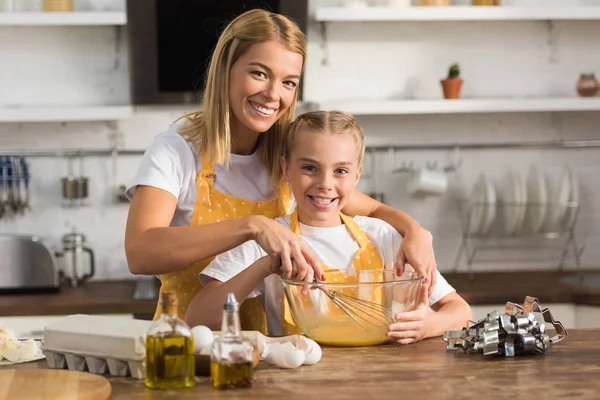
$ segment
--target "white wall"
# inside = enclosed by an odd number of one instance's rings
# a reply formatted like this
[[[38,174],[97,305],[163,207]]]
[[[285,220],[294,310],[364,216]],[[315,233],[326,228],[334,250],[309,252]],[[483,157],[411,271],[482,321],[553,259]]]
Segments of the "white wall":
[[[441,99],[439,79],[444,77],[451,62],[460,63],[464,80],[463,93],[464,98],[576,96],[575,85],[580,73],[587,71],[600,73],[600,44],[596,39],[600,34],[600,23],[592,21],[562,22],[525,21],[521,22],[401,23],[393,22],[361,23],[327,23],[326,42],[321,41],[318,23],[313,23],[309,34],[311,38],[305,78],[307,83],[306,101],[332,100]],[[404,190],[407,174],[393,174],[390,157],[382,154],[377,160],[376,181],[364,178],[360,186],[364,191],[384,191],[388,203],[406,211],[434,233],[438,262],[442,270],[451,268],[460,242],[460,228],[456,206],[457,198],[469,193],[478,175],[482,173],[491,178],[501,196],[505,173],[512,167],[526,175],[530,164],[538,164],[550,178],[556,179],[563,165],[570,165],[580,177],[582,189],[582,209],[577,230],[578,238],[586,243],[583,264],[596,267],[600,237],[597,221],[600,216],[598,201],[600,181],[597,177],[599,150],[540,150],[462,151],[463,167],[451,176],[449,193],[439,198],[414,199]],[[579,113],[533,113],[396,116],[362,116],[358,118],[367,133],[369,144],[413,144],[594,139],[600,138],[600,112]],[[430,160],[442,164],[451,160],[451,152],[404,152],[395,154],[396,168],[403,161],[421,165]],[[555,5],[600,5],[598,0],[560,0]],[[506,5],[548,5],[548,1],[520,0],[504,1]],[[475,268],[522,268],[524,263],[476,265]],[[313,12],[317,4],[336,5],[339,1],[322,0],[312,3]],[[513,256],[513,251],[505,251],[495,257]],[[548,256],[547,252],[528,253],[530,261],[533,255]],[[544,261],[534,263],[537,267],[554,265]],[[453,1],[452,4],[468,4],[470,1]]]
[[[600,22],[558,22],[551,24],[540,22],[435,23],[337,23],[328,25],[326,47],[322,48],[316,24],[312,24],[309,33],[309,51],[305,79],[305,100],[351,99],[440,98],[439,80],[452,62],[460,62],[465,82],[463,97],[572,96],[580,72],[600,72]],[[129,100],[127,45],[120,27],[0,27],[0,107],[69,104],[126,104]],[[480,172],[490,176],[500,192],[504,175],[510,166],[525,173],[531,163],[538,163],[549,176],[555,176],[562,165],[569,164],[579,174],[582,187],[582,213],[578,226],[578,239],[587,246],[582,260],[586,266],[595,267],[600,253],[599,207],[600,181],[597,176],[600,150],[482,150],[463,152],[463,167],[451,177],[450,192],[439,198],[413,199],[404,190],[405,175],[392,174],[389,156],[381,155],[377,160],[377,190],[384,191],[388,203],[409,213],[434,233],[438,263],[442,271],[450,269],[461,238],[455,200],[470,189]],[[115,203],[115,187],[129,180],[137,167],[138,157],[119,157],[116,171],[110,158],[85,158],[85,172],[91,179],[91,196],[87,207],[75,209],[62,207],[60,178],[67,174],[67,160],[29,158],[32,172],[32,211],[12,220],[0,219],[0,232],[39,234],[57,246],[68,225],[74,225],[88,236],[89,245],[97,252],[97,279],[130,277],[122,248],[127,205]],[[359,117],[368,137],[368,144],[404,144],[600,138],[600,112],[554,113]],[[185,109],[143,107],[132,119],[113,125],[101,123],[37,124],[0,124],[0,148],[109,148],[116,143],[123,148],[142,149]],[[448,161],[450,154],[443,152],[407,152],[396,155],[396,163],[413,160],[417,166],[428,160]],[[555,3],[600,4],[598,0],[563,0]],[[365,178],[360,185],[364,191],[372,191],[373,181]],[[89,0],[87,8],[105,6],[110,3]],[[503,264],[490,264],[476,268],[505,268]],[[110,9],[119,9],[123,3],[115,0]],[[320,64],[326,50],[328,64]],[[318,2],[310,1],[313,10]]]

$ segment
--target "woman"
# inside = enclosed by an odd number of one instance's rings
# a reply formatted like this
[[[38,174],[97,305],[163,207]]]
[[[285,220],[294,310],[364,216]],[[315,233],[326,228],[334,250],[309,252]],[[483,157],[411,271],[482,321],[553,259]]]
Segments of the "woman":
[[[125,239],[125,248],[130,271],[135,274],[161,275],[161,290],[176,290],[180,304],[179,314],[183,317],[189,303],[201,288],[197,276],[216,255],[233,248],[248,240],[254,240],[271,256],[280,262],[286,277],[313,276],[305,271],[312,270],[316,279],[323,279],[323,271],[318,261],[298,236],[271,219],[291,213],[292,199],[279,167],[284,133],[292,121],[297,95],[297,89],[306,56],[304,35],[294,23],[283,16],[262,10],[251,10],[239,16],[226,27],[218,40],[207,74],[202,111],[188,116],[157,137],[145,154],[128,193],[131,199]],[[407,215],[357,192],[342,212],[349,215],[360,214],[382,219],[390,223],[404,238],[396,266],[402,270],[406,261],[425,275],[433,285],[436,271],[431,235]],[[240,312],[243,328],[266,332],[266,323],[261,305],[256,300],[245,302]]]

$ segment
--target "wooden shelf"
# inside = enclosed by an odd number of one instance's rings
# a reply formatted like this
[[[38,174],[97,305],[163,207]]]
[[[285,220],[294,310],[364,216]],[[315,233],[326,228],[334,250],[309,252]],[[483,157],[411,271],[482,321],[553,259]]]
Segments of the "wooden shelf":
[[[403,21],[408,22],[413,21],[417,22],[436,21],[515,21],[538,20],[600,20],[600,6],[578,7],[522,7],[500,6],[487,7],[483,6],[453,6],[419,7],[362,7],[358,8],[338,7],[323,7],[317,8],[315,17],[317,21],[357,22],[380,21]]]
[[[130,118],[133,114],[133,106],[125,105],[127,106],[97,106],[75,107],[34,107],[12,108],[0,108],[0,123],[41,122],[62,122],[85,121],[112,121]]]
[[[498,113],[521,112],[557,112],[580,111],[600,111],[600,97],[588,98],[572,97],[574,98],[528,98],[484,99],[468,99],[446,100],[442,99],[404,100],[388,100],[380,101],[374,100],[354,101],[348,100],[318,102],[318,108],[325,110],[341,110],[356,115],[399,115],[473,113]]]
[[[101,25],[125,25],[127,22],[127,17],[125,12],[0,12],[0,26],[78,26]]]

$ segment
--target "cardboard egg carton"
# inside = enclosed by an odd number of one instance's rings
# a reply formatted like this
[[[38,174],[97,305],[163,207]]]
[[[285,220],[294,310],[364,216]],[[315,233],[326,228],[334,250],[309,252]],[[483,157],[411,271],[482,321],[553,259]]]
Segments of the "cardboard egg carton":
[[[108,374],[121,377],[130,376],[136,379],[145,379],[145,338],[151,322],[139,320],[103,316],[71,315],[46,326],[44,333],[42,348],[50,368],[57,369],[67,368],[71,370],[86,371],[98,374]]]

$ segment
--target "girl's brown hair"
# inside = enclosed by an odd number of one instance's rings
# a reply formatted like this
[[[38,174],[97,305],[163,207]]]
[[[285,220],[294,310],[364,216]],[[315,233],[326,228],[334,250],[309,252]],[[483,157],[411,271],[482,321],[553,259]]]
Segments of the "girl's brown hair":
[[[231,148],[231,115],[229,94],[230,74],[233,65],[252,45],[268,41],[279,41],[289,50],[302,55],[304,64],[306,57],[306,37],[293,21],[282,15],[258,9],[254,9],[239,15],[226,27],[220,36],[212,56],[206,77],[206,82],[202,103],[202,110],[185,116],[187,122],[179,129],[179,133],[192,143],[201,156],[207,158],[211,163],[229,165]],[[268,131],[260,135],[258,146],[258,152],[274,183],[281,181],[281,170],[279,164],[279,158],[282,153],[283,137],[293,118],[297,93],[290,106]]]
[[[311,111],[298,116],[292,123],[284,138],[284,144],[283,155],[286,161],[290,162],[290,157],[295,145],[296,137],[299,132],[310,132],[326,134],[346,134],[351,136],[355,141],[358,153],[358,165],[362,165],[365,149],[364,131],[353,116],[345,112],[339,111]]]

